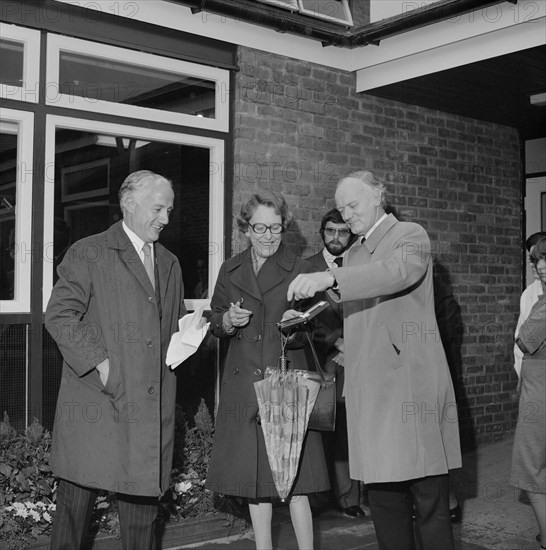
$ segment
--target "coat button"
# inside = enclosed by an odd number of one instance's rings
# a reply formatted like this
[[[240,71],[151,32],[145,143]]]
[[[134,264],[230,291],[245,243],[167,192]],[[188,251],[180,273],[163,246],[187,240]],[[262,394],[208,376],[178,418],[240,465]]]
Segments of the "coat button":
[[[147,343],[147,347],[151,348],[152,346],[153,348],[153,342],[150,340],[148,340]]]
[[[262,335],[261,334],[257,335],[256,340],[256,341],[260,341],[262,339]]]
[[[153,299],[150,295],[148,298],[149,302],[153,302]]]
[[[238,369],[237,367],[233,369],[233,374],[237,375],[239,372],[239,367]]]
[[[262,373],[261,369],[257,368],[256,370],[255,368],[254,375],[257,376],[261,376],[262,374]]]
[[[152,386],[153,387],[149,387],[148,392],[149,394],[153,394],[155,392],[155,388]]]

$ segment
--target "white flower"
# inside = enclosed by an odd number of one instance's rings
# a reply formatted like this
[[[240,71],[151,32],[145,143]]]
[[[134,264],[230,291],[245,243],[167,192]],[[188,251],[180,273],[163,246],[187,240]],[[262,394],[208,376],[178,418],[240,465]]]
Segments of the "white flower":
[[[186,493],[192,486],[191,482],[178,482],[180,483],[176,483],[174,488],[176,493],[180,494],[182,493]]]
[[[32,518],[33,519],[37,522],[39,522],[41,518],[40,514],[34,510],[30,510],[29,513]]]
[[[52,519],[52,517],[47,511],[43,513],[43,519],[49,523],[51,523]]]

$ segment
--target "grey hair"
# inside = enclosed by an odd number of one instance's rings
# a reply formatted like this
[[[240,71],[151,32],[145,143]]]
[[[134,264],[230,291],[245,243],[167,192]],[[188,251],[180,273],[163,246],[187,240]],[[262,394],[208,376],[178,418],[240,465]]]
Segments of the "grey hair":
[[[342,178],[338,184],[342,181],[349,178],[352,179],[357,179],[370,187],[379,191],[380,195],[380,206],[384,209],[387,205],[387,199],[386,195],[387,191],[385,186],[373,172],[367,171],[354,171]]]
[[[139,170],[128,175],[123,182],[118,193],[119,201],[122,208],[124,208],[127,199],[133,196],[144,188],[146,184],[153,182],[166,181],[173,189],[172,182],[165,177],[148,170]]]
[[[277,215],[281,215],[283,228],[285,231],[294,217],[289,209],[284,197],[281,193],[265,190],[252,195],[250,199],[241,206],[241,210],[237,220],[238,227],[243,233],[247,230],[249,225],[249,221],[256,210],[261,205],[271,207]]]

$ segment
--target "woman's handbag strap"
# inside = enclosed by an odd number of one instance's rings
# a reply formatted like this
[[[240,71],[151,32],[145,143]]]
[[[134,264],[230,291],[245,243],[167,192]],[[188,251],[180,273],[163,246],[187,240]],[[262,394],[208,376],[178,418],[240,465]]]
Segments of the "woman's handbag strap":
[[[324,384],[326,380],[325,379],[325,375],[317,356],[316,351],[311,338],[308,331],[305,331],[310,347],[314,360],[316,368],[316,370],[320,375],[322,384],[323,383]]]

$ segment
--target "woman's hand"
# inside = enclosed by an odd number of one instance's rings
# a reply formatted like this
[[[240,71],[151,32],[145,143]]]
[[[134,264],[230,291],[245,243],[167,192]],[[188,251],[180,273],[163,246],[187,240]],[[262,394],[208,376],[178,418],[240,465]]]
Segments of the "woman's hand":
[[[231,303],[230,307],[224,314],[223,320],[224,324],[224,328],[228,331],[234,328],[240,328],[245,326],[249,323],[252,311],[246,309],[240,308],[243,302],[243,298],[241,298],[235,303]]]

